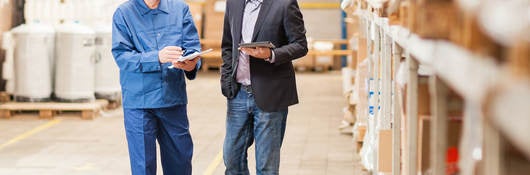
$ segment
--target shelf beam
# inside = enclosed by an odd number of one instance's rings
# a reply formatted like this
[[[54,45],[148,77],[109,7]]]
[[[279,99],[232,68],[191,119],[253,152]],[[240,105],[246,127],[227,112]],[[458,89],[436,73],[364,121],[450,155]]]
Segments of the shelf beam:
[[[446,156],[448,145],[448,104],[448,94],[449,88],[436,76],[431,76],[429,84],[431,97],[431,108],[433,115],[432,115],[430,136],[431,156],[431,167],[433,171],[433,174],[445,174],[447,165],[446,164]]]
[[[501,136],[499,131],[492,126],[489,121],[483,121],[484,127],[484,139],[483,152],[484,156],[483,160],[484,164],[483,169],[484,175],[505,175],[503,168],[504,163],[504,154],[503,150],[504,150],[503,140]]]
[[[401,99],[399,98],[401,95],[398,85],[396,82],[396,74],[394,73],[393,77],[394,81],[393,86],[392,106],[392,111],[393,115],[392,126],[393,133],[392,140],[393,145],[392,168],[392,175],[401,175],[401,104],[400,106]],[[398,70],[400,62],[401,62],[402,48],[397,45],[394,41],[392,44],[392,55],[393,69]]]
[[[406,115],[407,121],[408,134],[407,138],[408,148],[407,146],[408,154],[407,161],[408,166],[406,174],[411,175],[417,175],[418,149],[417,145],[418,131],[418,73],[418,65],[417,61],[413,59],[411,55],[407,52],[407,56],[406,60],[409,72],[408,76],[407,85],[407,117]]]

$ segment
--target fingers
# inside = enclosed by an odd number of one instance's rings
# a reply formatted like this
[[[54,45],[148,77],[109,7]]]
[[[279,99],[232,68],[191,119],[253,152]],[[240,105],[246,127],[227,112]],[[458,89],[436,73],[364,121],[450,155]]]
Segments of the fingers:
[[[168,50],[164,52],[167,53],[169,55],[177,55],[180,54],[181,55],[185,52],[181,51],[178,51]]]
[[[172,63],[175,68],[183,69],[181,68],[183,68],[185,64],[183,62],[173,61]]]
[[[177,46],[167,46],[163,49],[165,50],[172,51],[182,51],[182,48]]]
[[[172,63],[175,68],[181,69],[186,71],[190,71],[194,70],[199,59],[197,58],[196,58],[192,60],[183,61],[185,62],[173,61]]]
[[[184,53],[183,51],[168,51],[164,52],[167,57],[171,59],[177,59],[183,55],[181,54],[185,54]]]
[[[263,47],[259,47],[257,48],[258,52],[263,54],[269,52],[270,52],[270,48]]]
[[[167,46],[159,52],[159,59],[161,63],[165,63],[170,62],[179,58],[184,54],[184,52],[181,47],[175,46]]]
[[[256,49],[250,48],[240,48],[241,51],[246,54],[251,55],[251,53],[254,53]]]
[[[271,53],[270,49],[265,47],[258,47],[256,48],[240,48],[241,51],[246,54],[252,56],[256,58],[265,59],[269,58]]]
[[[185,63],[188,64],[196,64],[200,58],[198,57],[195,58],[191,60],[186,60]]]

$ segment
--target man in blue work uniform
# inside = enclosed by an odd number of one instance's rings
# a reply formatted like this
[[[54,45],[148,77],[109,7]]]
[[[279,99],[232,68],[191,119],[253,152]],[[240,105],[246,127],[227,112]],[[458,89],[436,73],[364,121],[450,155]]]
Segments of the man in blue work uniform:
[[[124,120],[132,173],[134,175],[156,175],[156,140],[159,144],[164,175],[191,175],[191,164],[193,149],[193,145],[190,133],[186,107],[187,101],[185,77],[191,80],[195,78],[200,65],[199,58],[190,61],[180,62],[175,61],[178,57],[200,51],[199,37],[187,4],[180,0],[130,0],[121,5],[116,11],[113,18],[113,43],[112,52],[120,69],[120,80],[123,96]]]

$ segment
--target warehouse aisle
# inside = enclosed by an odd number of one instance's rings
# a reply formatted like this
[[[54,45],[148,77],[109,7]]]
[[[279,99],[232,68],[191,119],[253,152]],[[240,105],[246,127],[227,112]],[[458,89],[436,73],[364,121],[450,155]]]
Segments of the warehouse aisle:
[[[51,175],[66,174],[71,175],[98,174],[107,175],[130,174],[121,111],[106,112],[103,117],[98,118],[93,121],[83,121],[72,116],[57,117],[55,121],[38,120],[33,116],[22,116],[7,120],[0,120],[0,174],[7,174],[28,175],[32,174]],[[343,175],[360,174],[360,165],[353,162],[358,162],[358,157],[354,152],[351,136],[339,135],[337,128],[342,117],[343,98],[341,94],[341,77],[336,71],[331,73],[306,73],[298,74],[298,82],[301,104],[290,109],[286,134],[282,155],[281,174],[290,175]],[[194,174],[201,175],[223,174],[224,169],[220,153],[224,136],[225,114],[226,107],[225,100],[220,94],[218,76],[214,73],[202,73],[198,80],[190,82],[188,87],[190,103],[189,108],[191,130],[195,146],[193,165]],[[253,173],[254,162],[252,157],[249,161]],[[253,148],[249,154],[253,156]]]

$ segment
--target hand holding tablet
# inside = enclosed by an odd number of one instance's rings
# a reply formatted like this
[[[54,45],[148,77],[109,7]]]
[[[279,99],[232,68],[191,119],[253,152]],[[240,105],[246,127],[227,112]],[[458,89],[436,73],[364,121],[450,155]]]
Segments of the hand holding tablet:
[[[259,42],[243,43],[239,44],[240,49],[241,48],[252,48],[263,47],[273,49],[275,48],[275,46],[272,42],[268,41],[263,41]]]

